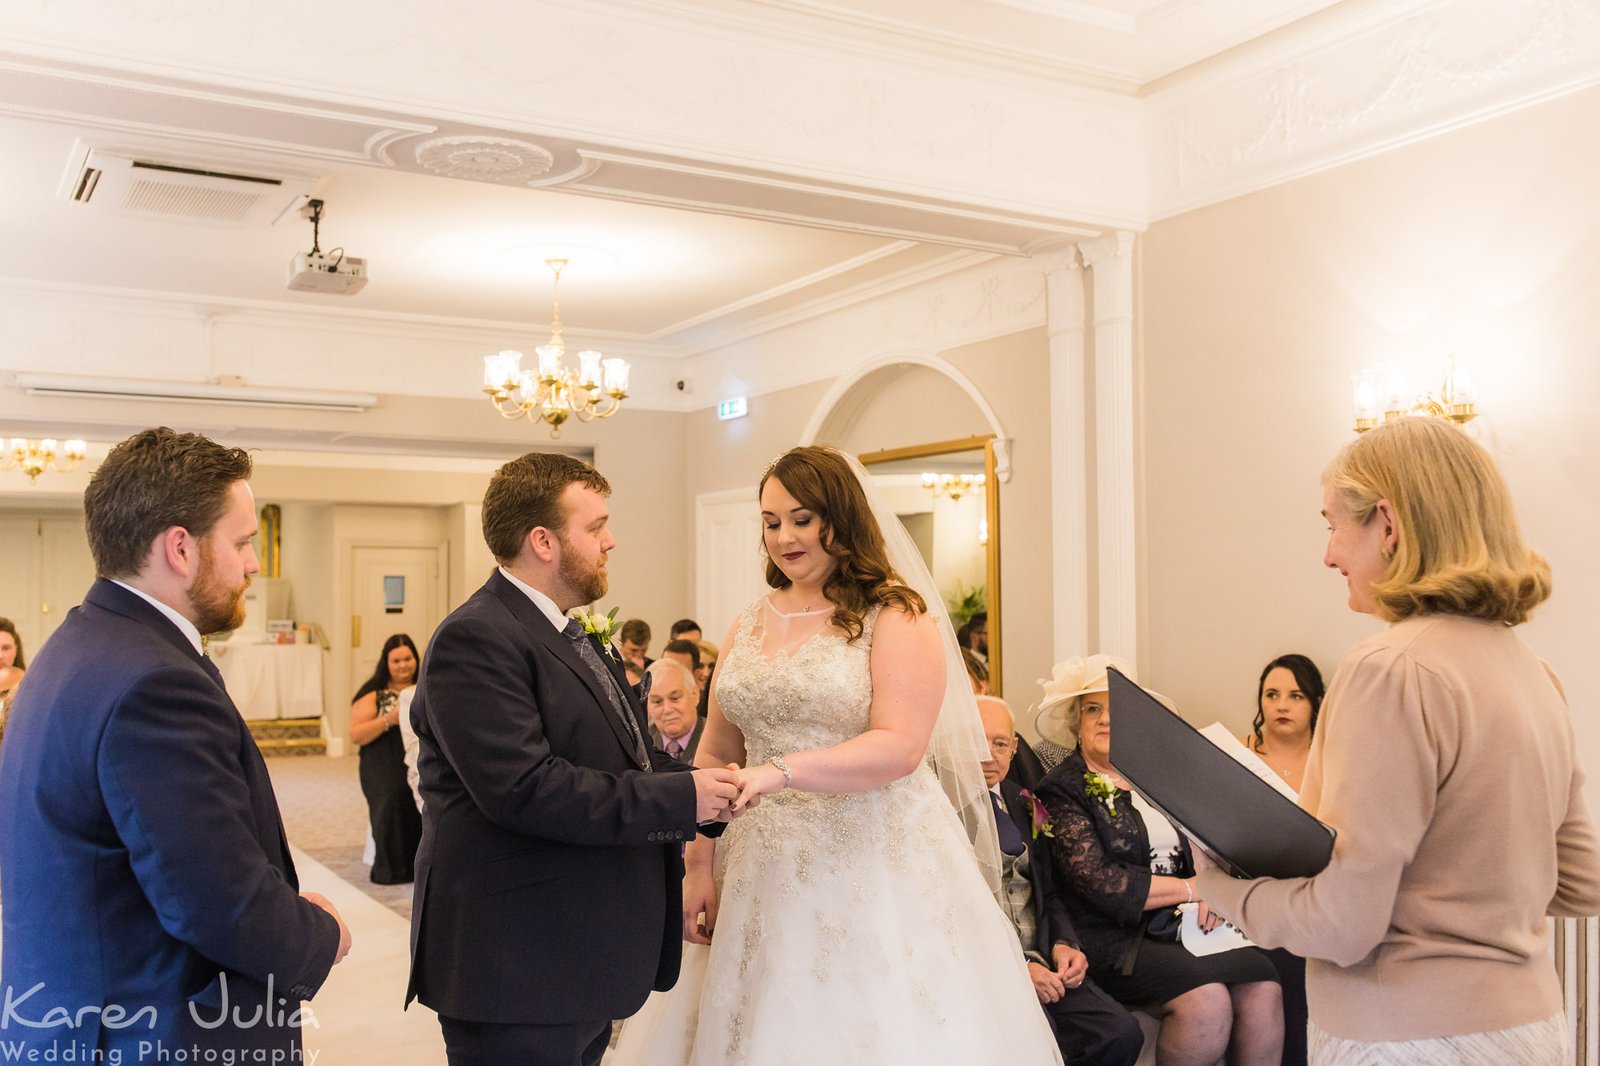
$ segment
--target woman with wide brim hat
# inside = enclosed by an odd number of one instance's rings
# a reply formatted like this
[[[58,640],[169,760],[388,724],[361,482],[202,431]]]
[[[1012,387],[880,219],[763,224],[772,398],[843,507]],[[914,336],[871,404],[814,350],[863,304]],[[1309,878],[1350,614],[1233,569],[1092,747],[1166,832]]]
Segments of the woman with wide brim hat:
[[[1231,1063],[1277,1065],[1281,1056],[1284,1031],[1281,992],[1272,963],[1260,949],[1242,948],[1197,959],[1177,942],[1178,904],[1201,903],[1201,921],[1211,920],[1195,891],[1193,858],[1186,840],[1172,823],[1138,797],[1110,762],[1111,713],[1107,670],[1113,666],[1132,680],[1133,669],[1113,656],[1096,655],[1059,662],[1043,687],[1034,723],[1042,738],[1063,749],[1072,748],[1040,784],[1037,797],[1049,812],[1056,877],[1096,983],[1125,1006],[1142,1009],[1161,1020],[1157,1057],[1164,1063],[1214,1063],[1227,1051]]]

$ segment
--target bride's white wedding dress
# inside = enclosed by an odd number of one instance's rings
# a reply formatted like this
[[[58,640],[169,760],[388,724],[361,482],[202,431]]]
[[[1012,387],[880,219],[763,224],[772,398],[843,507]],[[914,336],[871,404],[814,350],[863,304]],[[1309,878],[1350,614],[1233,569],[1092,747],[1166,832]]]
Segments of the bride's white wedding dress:
[[[627,1024],[607,1066],[774,1066],[826,1063],[868,1066],[1002,1062],[1014,1066],[1061,1062],[1056,1044],[1029,980],[1017,937],[982,878],[960,820],[926,762],[910,775],[871,792],[831,795],[784,789],[729,825],[718,843],[719,911],[710,949],[687,946],[683,974],[672,992],[657,995]],[[786,620],[763,598],[741,614],[734,643],[719,669],[716,693],[723,715],[743,732],[749,766],[788,752],[831,747],[866,731],[872,694],[869,658],[876,609],[856,642],[822,625],[805,639],[777,649],[766,629]]]

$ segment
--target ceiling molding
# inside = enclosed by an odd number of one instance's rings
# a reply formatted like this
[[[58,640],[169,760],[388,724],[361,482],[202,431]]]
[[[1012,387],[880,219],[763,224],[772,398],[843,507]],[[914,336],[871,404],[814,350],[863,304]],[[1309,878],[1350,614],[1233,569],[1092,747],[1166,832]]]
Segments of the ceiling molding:
[[[755,396],[838,377],[856,366],[888,354],[910,351],[938,352],[1045,325],[1045,286],[1043,270],[1033,261],[999,257],[882,297],[798,321],[780,329],[702,353],[687,361],[688,377],[694,385],[689,409],[703,409],[733,395]]]
[[[1185,79],[1149,98],[1151,221],[1174,216],[1458,128],[1511,110],[1600,83],[1600,1],[1588,0],[1509,5],[1498,0],[1445,0],[1422,6],[1406,3],[1383,19],[1370,11],[1312,37],[1253,48]]]

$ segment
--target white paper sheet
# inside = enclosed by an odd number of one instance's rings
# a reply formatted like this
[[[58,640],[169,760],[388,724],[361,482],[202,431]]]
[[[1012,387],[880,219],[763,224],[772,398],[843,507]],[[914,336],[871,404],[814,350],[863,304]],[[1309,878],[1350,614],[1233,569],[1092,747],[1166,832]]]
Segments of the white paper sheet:
[[[1210,725],[1199,730],[1201,734],[1235,760],[1247,768],[1281,794],[1298,803],[1298,795],[1280,775],[1241,742],[1221,722],[1214,722]]]
[[[1210,932],[1202,932],[1198,924],[1198,903],[1186,903],[1179,905],[1182,921],[1180,932],[1180,944],[1194,956],[1203,957],[1242,947],[1255,946],[1239,929],[1225,921]]]

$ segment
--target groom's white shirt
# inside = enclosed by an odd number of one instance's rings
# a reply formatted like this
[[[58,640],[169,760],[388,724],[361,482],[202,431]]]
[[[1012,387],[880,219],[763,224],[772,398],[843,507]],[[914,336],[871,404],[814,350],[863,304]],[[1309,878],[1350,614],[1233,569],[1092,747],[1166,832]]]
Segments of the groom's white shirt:
[[[565,629],[568,619],[547,595],[517,578],[504,567],[498,567],[499,573],[526,595],[558,632]]]

